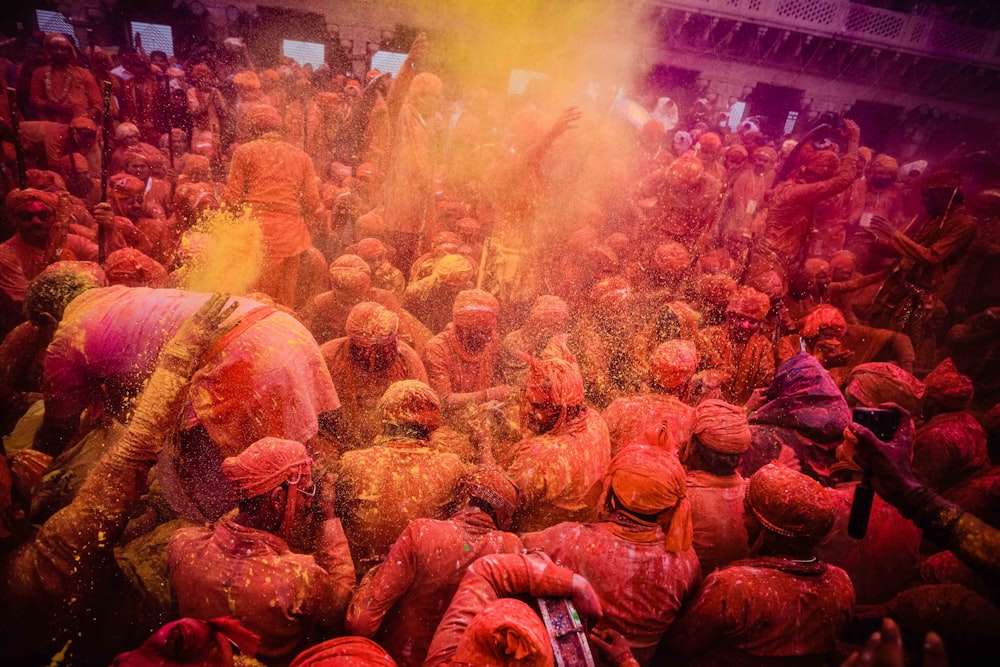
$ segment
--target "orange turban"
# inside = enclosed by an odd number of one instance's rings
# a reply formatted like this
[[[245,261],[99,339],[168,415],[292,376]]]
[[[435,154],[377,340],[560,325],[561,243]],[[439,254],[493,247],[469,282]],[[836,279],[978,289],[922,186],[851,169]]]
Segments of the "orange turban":
[[[700,135],[696,143],[706,150],[717,150],[721,148],[722,144],[721,139],[718,134],[711,132],[707,132]]]
[[[475,270],[472,264],[466,256],[458,254],[448,254],[438,260],[433,269],[433,273],[437,280],[441,283],[450,285],[461,286],[468,284],[474,274]]]
[[[167,272],[162,265],[135,248],[122,248],[111,253],[106,259],[103,269],[110,285],[124,285],[130,287],[160,287],[167,276]]]
[[[509,530],[519,497],[519,489],[505,470],[495,465],[483,465],[464,476],[460,481],[458,486],[459,492],[467,493],[471,498],[475,498],[486,503],[493,509],[497,522],[497,528],[504,530]]]
[[[320,92],[315,95],[314,100],[317,105],[321,107],[335,108],[340,104],[341,100],[340,96],[338,94],[331,92]]]
[[[702,401],[696,408],[693,432],[701,443],[708,448],[724,454],[741,454],[751,447],[751,435],[745,409],[716,399]]]
[[[549,633],[539,615],[524,602],[513,598],[501,598],[491,603],[473,617],[458,643],[453,659],[455,664],[490,666],[515,664],[519,667],[550,667],[555,664],[552,643]]]
[[[765,320],[770,309],[770,300],[767,295],[745,286],[738,288],[728,301],[727,311],[736,313],[743,316],[755,318],[760,321]]]
[[[701,178],[704,172],[704,167],[700,160],[692,156],[685,155],[673,162],[668,168],[666,174],[666,178],[668,185],[677,186],[684,188],[690,188],[697,184]]]
[[[590,298],[594,305],[603,309],[624,307],[629,300],[631,291],[628,282],[623,278],[619,276],[604,279],[595,284],[590,291]]]
[[[894,364],[886,362],[875,362],[858,365],[853,369],[849,383],[845,390],[846,395],[855,399],[864,407],[878,407],[881,403],[894,402],[911,413],[915,413],[926,390],[924,384],[911,374]]]
[[[311,471],[312,459],[302,443],[273,437],[266,437],[257,441],[236,456],[224,459],[222,463],[222,473],[244,499],[253,498],[267,493],[284,483],[296,484],[301,480],[306,480],[306,484],[311,484]]]
[[[434,391],[426,384],[417,380],[404,380],[391,384],[378,403],[377,410],[380,421],[384,424],[399,426],[417,426],[433,432],[441,423],[440,400]]]
[[[800,333],[804,339],[810,340],[816,337],[822,329],[827,328],[834,329],[839,338],[847,333],[847,324],[840,310],[832,305],[823,304],[814,308],[805,318]]]
[[[56,193],[67,190],[66,183],[62,176],[53,171],[37,169],[26,169],[26,184],[29,189],[36,189],[43,190],[47,192]]]
[[[961,411],[967,408],[973,397],[974,392],[973,383],[969,377],[959,372],[950,357],[943,361],[924,378],[924,383],[927,395],[935,400],[937,404],[947,411]]]
[[[338,257],[331,263],[328,271],[331,287],[338,290],[352,294],[359,294],[367,292],[370,287],[370,281],[371,270],[369,266],[360,256],[346,254]]]
[[[108,184],[109,193],[113,193],[121,197],[135,197],[144,194],[145,190],[145,184],[139,179],[127,173],[119,173],[110,178]]]
[[[769,270],[758,274],[753,277],[749,283],[750,287],[766,295],[771,299],[775,299],[783,297],[786,293],[784,282],[777,271]]]
[[[657,516],[674,509],[668,525],[664,526],[666,549],[672,552],[685,551],[691,547],[693,532],[690,504],[686,497],[686,472],[675,454],[658,447],[636,444],[623,448],[611,462],[609,470],[610,488],[626,512],[643,516]]]
[[[684,272],[690,267],[691,261],[690,255],[685,247],[680,244],[675,242],[667,242],[657,246],[654,252],[652,260],[653,266],[663,273],[676,276]]]
[[[871,165],[872,169],[880,168],[893,171],[894,173],[898,173],[899,165],[897,159],[885,154],[880,154],[872,160]]]
[[[565,329],[569,319],[569,311],[568,306],[564,300],[556,296],[550,295],[542,295],[537,298],[531,307],[528,318],[531,328],[536,330]]]
[[[695,282],[694,291],[699,300],[708,305],[720,305],[729,301],[737,287],[736,281],[730,276],[721,273],[701,275]]]
[[[829,264],[831,272],[841,269],[845,270],[850,269],[852,274],[856,265],[856,256],[850,251],[844,250],[836,253],[831,257]]]
[[[397,667],[397,664],[383,648],[369,638],[352,636],[350,637],[341,637],[321,642],[303,651],[292,660],[289,667]]]
[[[758,148],[754,150],[753,157],[761,156],[766,157],[772,161],[777,161],[777,151],[772,148],[767,146],[763,146]]]
[[[738,143],[729,147],[726,152],[725,156],[727,160],[733,160],[735,159],[741,162],[745,161],[748,157],[748,153],[746,148]]]
[[[8,193],[6,197],[5,204],[7,211],[12,214],[30,202],[40,202],[50,209],[54,211],[58,204],[58,194],[32,188],[28,188],[23,190],[13,190]]]
[[[354,247],[355,254],[366,260],[370,260],[385,254],[385,245],[378,239],[371,237],[361,239]]]
[[[690,380],[696,371],[698,358],[695,344],[689,340],[671,340],[657,346],[650,357],[650,373],[653,380],[656,384],[665,389],[674,389],[680,387]]]
[[[831,175],[838,169],[840,160],[836,153],[830,150],[820,150],[814,152],[808,156],[803,166],[804,169],[822,175]]]
[[[254,71],[244,71],[238,73],[234,76],[232,81],[234,85],[250,89],[260,89],[261,85],[260,79]]]
[[[491,327],[495,325],[500,306],[498,301],[492,294],[480,289],[472,289],[459,292],[454,301],[452,311],[452,319],[456,326],[470,328]]]
[[[827,535],[833,525],[835,514],[833,503],[827,491],[814,479],[781,465],[769,463],[758,470],[750,479],[746,495],[746,500],[753,514],[765,528],[778,535],[817,542]]]
[[[529,365],[525,383],[525,400],[538,405],[549,403],[556,406],[569,407],[581,405],[584,398],[584,387],[581,373],[575,358],[566,346],[566,334],[561,334],[552,337],[537,359],[525,355],[521,356]]]
[[[397,333],[399,325],[399,318],[394,312],[375,302],[360,302],[353,307],[347,317],[345,324],[345,332],[350,337],[364,340],[371,343],[386,342]]]
[[[284,124],[277,110],[272,106],[265,104],[255,104],[248,109],[245,114],[244,119],[248,129],[252,133],[260,133],[270,131],[280,130]]]
[[[83,116],[77,116],[72,119],[70,123],[70,128],[93,132],[97,132],[98,128],[96,123],[90,118]]]

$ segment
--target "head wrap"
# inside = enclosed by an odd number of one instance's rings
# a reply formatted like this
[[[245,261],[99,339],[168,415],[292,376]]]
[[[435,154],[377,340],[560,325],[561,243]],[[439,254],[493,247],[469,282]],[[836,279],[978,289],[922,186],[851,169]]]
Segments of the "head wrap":
[[[528,325],[535,330],[564,329],[569,322],[569,311],[568,306],[564,300],[554,295],[543,295],[536,298],[530,309],[528,317]]]
[[[455,286],[466,286],[471,279],[474,273],[474,267],[470,261],[466,256],[458,254],[449,254],[438,260],[434,266],[433,273],[439,283]]]
[[[380,420],[384,425],[403,426],[417,426],[433,432],[441,423],[440,399],[428,385],[418,380],[404,380],[391,384],[378,403],[377,410]]]
[[[371,268],[360,256],[346,254],[338,257],[332,262],[328,270],[331,288],[352,294],[360,294],[368,291],[370,287]]]
[[[370,639],[364,637],[350,636],[327,640],[306,649],[293,659],[289,667],[397,667],[397,663],[392,658],[383,648]]]
[[[28,169],[26,172],[26,183],[29,189],[35,189],[55,193],[66,191],[66,184],[62,176],[53,171],[37,169]]]
[[[95,262],[89,261],[67,260],[51,263],[43,269],[42,274],[62,272],[65,271],[81,276],[96,287],[107,287],[109,284],[106,276],[100,265]]]
[[[812,153],[806,158],[803,165],[803,169],[823,176],[832,175],[837,169],[839,165],[839,158],[836,153],[830,150],[820,150]]]
[[[272,106],[265,104],[255,104],[248,109],[245,114],[244,119],[248,129],[252,133],[260,133],[268,131],[280,130],[283,124],[280,116],[277,110]]]
[[[923,383],[911,374],[894,364],[886,362],[874,362],[858,365],[852,370],[851,378],[845,392],[848,397],[853,397],[864,407],[877,407],[883,403],[894,402],[913,414],[917,410],[926,390]]]
[[[314,98],[315,103],[320,107],[335,108],[341,104],[341,97],[336,93],[325,91],[316,94]]]
[[[972,381],[969,377],[959,372],[950,357],[944,360],[923,379],[927,395],[946,411],[961,411],[966,409],[973,398],[974,390]]]
[[[749,286],[758,291],[766,295],[771,299],[775,299],[783,297],[786,293],[784,282],[778,272],[773,270],[769,270],[758,274],[751,279]]]
[[[803,269],[805,273],[814,278],[824,272],[829,273],[829,263],[824,259],[816,257],[806,259],[803,265]]]
[[[77,116],[72,119],[69,126],[74,129],[90,131],[97,133],[98,128],[95,122],[90,118],[83,116]]]
[[[823,304],[816,307],[805,317],[800,332],[802,337],[807,340],[811,340],[817,336],[821,329],[828,328],[833,329],[838,337],[843,337],[847,331],[847,324],[840,310],[832,305]]]
[[[831,272],[841,269],[850,269],[852,274],[856,265],[856,256],[851,251],[843,250],[834,254],[831,258],[829,264]]]
[[[825,537],[832,527],[835,516],[833,503],[827,491],[815,480],[789,468],[772,463],[764,466],[751,477],[745,498],[753,514],[767,530],[782,536],[801,539],[814,543]]]
[[[123,160],[126,165],[133,162],[138,161],[144,162],[148,165],[150,162],[150,156],[145,153],[141,148],[138,147],[127,150]]]
[[[741,454],[751,447],[751,434],[746,414],[743,408],[718,400],[711,399],[702,402],[696,407],[693,432],[701,443],[708,448],[726,454]]]
[[[234,663],[230,642],[236,645],[244,655],[253,656],[257,651],[261,637],[245,628],[236,618],[226,617],[204,620],[185,617],[168,623],[154,633],[137,649],[119,654],[112,663],[119,667],[232,667]]]
[[[619,308],[623,307],[628,303],[631,293],[630,287],[627,281],[623,278],[619,276],[604,279],[595,284],[590,291],[590,298],[596,307],[602,309]]]
[[[898,172],[899,167],[898,162],[895,158],[886,154],[878,154],[871,162],[871,169],[883,169],[890,170],[895,173]]]
[[[698,358],[695,344],[689,340],[671,340],[657,346],[650,357],[650,376],[656,384],[665,389],[675,389],[681,387],[692,378],[697,369]]]
[[[109,178],[108,187],[109,192],[122,197],[132,197],[144,194],[145,190],[145,183],[136,177],[126,173],[119,173]]]
[[[701,178],[704,172],[704,167],[700,160],[692,156],[685,155],[677,159],[667,168],[666,177],[668,185],[686,188],[690,188],[697,184]]]
[[[755,158],[759,156],[766,157],[772,161],[777,161],[777,151],[769,146],[763,146],[754,150],[753,157]]]
[[[513,598],[501,598],[491,603],[473,617],[458,643],[454,656],[454,663],[469,665],[510,665],[518,667],[550,667],[555,664],[552,643],[548,631],[538,614],[524,602]]]
[[[701,303],[712,306],[728,303],[737,287],[736,281],[730,276],[720,273],[715,274],[706,274],[698,277],[695,282],[694,291],[697,298]]]
[[[74,62],[78,56],[75,45],[66,35],[59,33],[47,33],[43,41],[43,48],[47,53],[51,44],[59,44],[70,47],[71,52],[71,57]]]
[[[468,328],[491,327],[495,325],[500,306],[498,301],[492,294],[480,289],[472,289],[459,292],[454,301],[452,311],[452,319],[456,326]]]
[[[232,80],[234,85],[250,89],[260,89],[261,85],[260,79],[254,71],[243,71],[236,74]]]
[[[725,154],[726,159],[730,159],[739,158],[741,162],[746,160],[749,156],[746,148],[739,144],[734,144],[728,148]]]
[[[353,307],[347,317],[345,324],[345,333],[352,338],[362,339],[369,342],[386,342],[398,333],[399,318],[394,312],[375,302],[360,302]]]
[[[928,175],[921,183],[921,188],[925,190],[936,189],[956,189],[961,187],[961,175],[958,171],[940,170]]]
[[[720,149],[722,145],[721,139],[718,134],[711,132],[707,132],[701,135],[700,135],[697,141],[698,145],[703,149],[713,151]]]
[[[190,79],[193,81],[210,81],[214,79],[214,74],[208,65],[202,63],[198,63],[191,68]]]
[[[584,397],[583,379],[575,358],[566,346],[566,334],[562,334],[552,337],[537,359],[523,354],[524,360],[528,362],[528,371],[525,381],[525,400],[537,405],[548,404],[564,407],[574,407],[582,404]]]
[[[237,455],[222,460],[222,473],[243,498],[249,499],[265,494],[285,483],[296,484],[302,481],[305,486],[311,484],[311,474],[312,458],[302,443],[273,437],[265,437],[255,442]]]
[[[160,287],[167,276],[167,272],[162,265],[135,248],[121,248],[111,253],[106,259],[103,269],[110,285],[124,285],[130,287]]]
[[[658,447],[637,444],[627,446],[618,453],[611,462],[608,475],[610,488],[624,510],[630,515],[657,516],[674,509],[668,525],[664,524],[665,546],[668,551],[675,552],[685,551],[691,547],[693,532],[690,504],[686,497],[686,476],[684,468],[675,454]]]
[[[457,247],[461,243],[461,239],[457,233],[447,230],[443,230],[438,232],[432,237],[431,242],[432,247],[435,247],[445,245],[452,245]]]
[[[463,234],[473,237],[478,236],[481,231],[482,226],[476,218],[470,217],[463,217],[456,222],[455,225],[456,230],[460,235]]]
[[[58,194],[32,188],[28,188],[23,190],[11,190],[7,195],[5,201],[5,205],[9,215],[11,215],[30,202],[40,202],[54,212],[58,204]]]
[[[505,470],[495,465],[483,465],[465,475],[459,482],[458,490],[488,504],[493,509],[497,522],[497,529],[508,530],[511,524],[514,513],[516,509],[519,495],[519,489]]]
[[[770,309],[770,300],[768,296],[749,287],[740,286],[729,300],[727,306],[727,311],[735,313],[747,317],[751,317],[761,321],[765,320]]]
[[[375,258],[385,253],[385,245],[378,239],[371,237],[361,239],[354,247],[355,254],[367,261]]]
[[[654,251],[652,261],[653,265],[662,273],[674,276],[678,276],[689,268],[691,263],[690,255],[685,247],[680,244],[675,242],[667,242],[658,245]]]
[[[408,99],[426,95],[441,95],[443,86],[441,79],[429,72],[421,72],[413,78],[408,91]]]

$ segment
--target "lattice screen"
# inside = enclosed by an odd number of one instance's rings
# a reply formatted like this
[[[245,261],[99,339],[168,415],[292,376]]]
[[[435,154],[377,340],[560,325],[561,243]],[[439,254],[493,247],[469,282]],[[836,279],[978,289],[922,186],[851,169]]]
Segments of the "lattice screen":
[[[396,77],[406,58],[407,54],[388,51],[377,51],[372,57],[371,68],[384,72],[391,72],[394,77]]]
[[[847,31],[880,38],[895,39],[900,36],[906,21],[904,15],[878,12],[860,5],[851,5],[845,21],[845,27]]]
[[[929,36],[928,45],[931,49],[938,49],[944,51],[975,55],[980,54],[985,46],[988,36],[988,32],[937,23],[937,29]]]
[[[171,26],[162,24],[156,24],[132,21],[131,25],[132,37],[137,33],[141,34],[143,49],[147,55],[154,51],[163,51],[169,57],[174,56],[174,50],[172,30]]]
[[[75,34],[72,25],[68,23],[63,15],[58,12],[38,9],[35,10],[36,18],[39,30],[45,33],[61,33],[67,35],[76,44]]]
[[[777,16],[823,25],[829,25],[833,23],[838,7],[837,3],[821,0],[779,0],[775,10]]]
[[[325,61],[325,45],[321,43],[315,43],[284,39],[283,41],[282,50],[283,55],[291,58],[301,65],[311,64],[314,69],[319,68]]]

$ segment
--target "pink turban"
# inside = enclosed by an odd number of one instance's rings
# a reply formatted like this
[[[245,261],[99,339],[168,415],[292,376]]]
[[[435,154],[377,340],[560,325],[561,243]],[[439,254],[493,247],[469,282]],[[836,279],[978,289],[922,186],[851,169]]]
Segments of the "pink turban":
[[[950,411],[961,411],[967,408],[973,397],[974,392],[973,383],[969,377],[960,373],[951,358],[946,358],[923,379],[927,395],[932,398],[944,409]]]
[[[123,197],[135,197],[144,194],[145,190],[145,183],[136,177],[126,173],[119,173],[110,178],[108,184],[108,192]]]
[[[655,383],[665,389],[674,389],[680,387],[690,380],[696,371],[698,358],[695,344],[689,340],[671,340],[657,346],[650,358],[650,374]]]
[[[809,171],[822,175],[833,174],[839,166],[840,160],[836,153],[830,150],[821,150],[812,153],[807,157],[803,168]]]
[[[871,163],[871,168],[874,169],[879,168],[891,170],[894,174],[898,172],[899,167],[898,162],[895,158],[885,154],[880,154],[873,159]]]
[[[844,392],[849,397],[853,397],[864,407],[877,407],[883,403],[891,402],[899,405],[911,413],[915,413],[926,390],[924,384],[911,374],[894,364],[886,362],[875,362],[858,365],[852,370],[851,378]]]
[[[609,470],[610,488],[627,513],[646,517],[660,515],[674,508],[669,524],[664,526],[665,546],[668,551],[679,552],[689,550],[694,536],[689,502],[686,497],[686,472],[675,454],[658,447],[636,444],[625,447],[611,462]]]
[[[452,319],[456,326],[470,328],[491,327],[495,325],[499,309],[499,303],[493,295],[481,289],[472,289],[459,292],[454,301],[452,311]]]
[[[367,237],[358,241],[354,248],[356,254],[367,261],[375,258],[385,253],[385,246],[382,241],[372,237]]]
[[[718,134],[711,132],[707,132],[699,136],[697,143],[704,149],[709,150],[717,150],[721,148],[722,144],[721,139]]]
[[[810,340],[816,337],[821,329],[828,328],[833,329],[837,336],[843,337],[847,331],[847,323],[839,309],[831,305],[823,304],[814,308],[805,318],[800,333],[804,339]]]
[[[814,479],[781,465],[769,463],[758,470],[751,478],[747,489],[746,500],[753,514],[765,528],[778,535],[817,542],[827,535],[833,525],[835,514],[833,503],[827,491]]]
[[[236,456],[223,459],[221,471],[242,497],[247,499],[266,494],[284,483],[296,483],[300,480],[305,480],[307,484],[312,483],[310,479],[312,460],[303,443],[272,437],[266,437],[257,441]]]
[[[767,295],[748,287],[743,286],[738,288],[729,301],[726,310],[747,317],[751,317],[761,321],[765,320],[770,309],[770,300]]]
[[[733,295],[737,287],[736,281],[732,277],[722,273],[701,275],[695,282],[694,291],[699,300],[705,304],[713,306],[727,303]]]
[[[252,71],[244,71],[236,74],[232,80],[234,85],[250,89],[258,89],[262,86],[260,80],[256,73]]]
[[[704,167],[700,160],[694,157],[685,155],[679,158],[668,167],[666,175],[668,184],[685,188],[690,188],[698,183],[704,172]]]
[[[745,410],[739,407],[720,400],[711,399],[701,402],[696,408],[693,432],[701,443],[710,449],[726,454],[741,454],[751,447],[751,435]]]

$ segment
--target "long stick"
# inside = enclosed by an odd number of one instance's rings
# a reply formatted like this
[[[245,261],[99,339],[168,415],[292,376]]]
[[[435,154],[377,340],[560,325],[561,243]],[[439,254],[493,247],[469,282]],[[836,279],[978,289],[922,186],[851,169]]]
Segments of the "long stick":
[[[19,189],[26,189],[26,173],[23,147],[20,135],[20,130],[19,126],[20,120],[17,102],[17,93],[15,88],[7,87],[6,91],[9,105],[14,142],[16,159],[16,164]]]
[[[174,149],[173,130],[172,126],[168,128],[168,148],[170,164],[171,170],[175,169],[175,154]]]
[[[101,173],[101,184],[100,199],[101,203],[106,203],[107,199],[109,168],[111,153],[111,126],[112,122],[111,111],[112,83],[106,79],[102,84],[102,97],[103,107],[102,130]],[[98,255],[99,263],[103,264],[106,258],[106,234],[104,226],[98,226]]]

